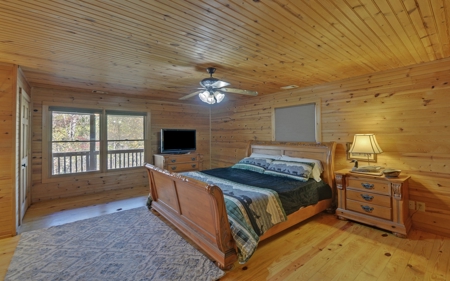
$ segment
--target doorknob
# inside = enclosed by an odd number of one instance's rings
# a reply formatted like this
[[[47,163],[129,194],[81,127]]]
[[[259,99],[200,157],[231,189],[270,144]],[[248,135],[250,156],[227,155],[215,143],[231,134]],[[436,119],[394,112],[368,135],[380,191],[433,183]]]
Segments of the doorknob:
[[[20,166],[25,167],[26,167],[26,164],[23,164]]]

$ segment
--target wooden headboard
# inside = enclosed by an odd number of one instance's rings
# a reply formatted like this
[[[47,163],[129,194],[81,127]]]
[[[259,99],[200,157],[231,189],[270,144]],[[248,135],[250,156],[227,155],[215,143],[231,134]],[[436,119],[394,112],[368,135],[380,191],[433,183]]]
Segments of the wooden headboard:
[[[257,153],[275,155],[282,155],[320,160],[324,169],[322,176],[322,180],[327,183],[332,187],[334,193],[335,182],[334,177],[334,158],[336,143],[334,142],[315,143],[311,142],[278,142],[250,141],[247,148],[246,156],[250,156],[253,153]]]

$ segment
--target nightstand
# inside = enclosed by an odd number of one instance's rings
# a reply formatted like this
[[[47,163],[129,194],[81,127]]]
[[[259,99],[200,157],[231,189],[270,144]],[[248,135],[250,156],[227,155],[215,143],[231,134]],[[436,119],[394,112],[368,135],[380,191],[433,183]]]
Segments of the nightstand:
[[[411,227],[411,219],[409,215],[409,207],[408,205],[409,193],[408,183],[410,176],[406,175],[401,175],[395,178],[390,178],[383,176],[376,176],[358,173],[352,173],[349,169],[335,171],[335,176],[338,194],[338,207],[336,211],[338,218],[352,220],[371,225],[390,231],[395,235],[399,237],[405,238]]]

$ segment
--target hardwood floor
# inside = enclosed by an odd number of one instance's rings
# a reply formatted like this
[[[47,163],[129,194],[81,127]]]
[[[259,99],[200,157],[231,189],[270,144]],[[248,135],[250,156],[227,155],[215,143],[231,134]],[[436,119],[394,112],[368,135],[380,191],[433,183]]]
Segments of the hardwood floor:
[[[299,225],[261,242],[258,249],[249,262],[243,265],[238,264],[220,280],[365,280],[450,280],[450,238],[415,230],[410,232],[407,239],[397,238],[388,232],[353,222],[337,220],[335,216],[323,213]],[[32,205],[25,216],[21,232],[57,225],[123,210],[144,206],[146,201],[147,189],[135,188],[43,202]],[[20,236],[0,240],[0,281],[4,277]]]

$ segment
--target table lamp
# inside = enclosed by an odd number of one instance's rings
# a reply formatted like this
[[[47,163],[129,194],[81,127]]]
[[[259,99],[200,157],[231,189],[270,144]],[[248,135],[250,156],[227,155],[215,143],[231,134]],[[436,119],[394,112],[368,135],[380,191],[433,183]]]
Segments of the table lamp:
[[[383,152],[377,142],[374,134],[355,134],[353,142],[351,147],[349,151],[351,153],[366,154],[367,156],[368,166],[360,167],[359,168],[353,167],[352,172],[372,174],[373,175],[382,175],[382,168],[379,166],[370,166],[369,159],[372,154],[378,154]]]

